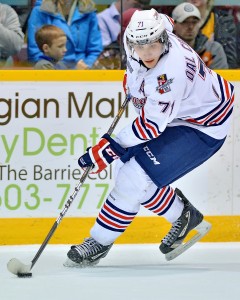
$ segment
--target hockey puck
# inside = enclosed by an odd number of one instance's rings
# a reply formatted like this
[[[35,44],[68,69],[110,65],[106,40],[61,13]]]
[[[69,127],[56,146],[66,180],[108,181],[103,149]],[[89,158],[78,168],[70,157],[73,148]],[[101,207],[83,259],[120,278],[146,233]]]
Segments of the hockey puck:
[[[32,277],[32,273],[22,273],[18,272],[17,275],[19,278],[28,278]]]

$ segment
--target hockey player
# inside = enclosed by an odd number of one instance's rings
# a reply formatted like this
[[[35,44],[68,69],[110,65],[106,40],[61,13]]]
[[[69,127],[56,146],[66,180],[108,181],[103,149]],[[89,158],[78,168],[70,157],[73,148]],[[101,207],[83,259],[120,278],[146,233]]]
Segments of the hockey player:
[[[158,215],[166,218],[172,225],[171,229],[161,242],[160,251],[165,254],[167,259],[171,259],[182,253],[208,232],[212,226],[202,218],[203,216],[178,189],[173,189],[170,184],[203,163],[219,150],[225,140],[228,130],[233,107],[234,95],[234,89],[233,85],[205,66],[203,62],[190,46],[172,33],[172,19],[165,15],[159,14],[155,9],[140,11],[136,11],[133,15],[125,33],[125,48],[127,55],[127,86],[133,103],[138,113],[138,117],[130,124],[121,130],[114,139],[105,133],[98,143],[79,158],[79,164],[83,169],[94,164],[92,172],[97,173],[105,168],[117,158],[118,169],[115,185],[105,202],[90,233],[91,237],[84,240],[82,244],[72,246],[67,255],[66,266],[85,266],[97,264],[101,258],[105,257],[116,239],[123,233],[137,214],[141,205]],[[187,243],[183,243],[184,239],[193,228],[199,232]]]

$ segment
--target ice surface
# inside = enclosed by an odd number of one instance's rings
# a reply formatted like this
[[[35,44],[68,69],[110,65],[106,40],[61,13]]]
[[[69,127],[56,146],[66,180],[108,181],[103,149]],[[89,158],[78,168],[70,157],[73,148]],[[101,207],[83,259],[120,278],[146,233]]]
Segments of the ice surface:
[[[106,258],[93,268],[77,269],[63,267],[69,245],[48,245],[32,270],[33,278],[19,278],[8,272],[6,265],[11,258],[16,257],[24,263],[29,264],[37,252],[39,245],[23,246],[0,246],[0,300],[101,300],[153,300],[158,299],[173,300],[240,300],[240,243],[198,243],[175,260],[167,262],[158,249],[158,244],[134,245],[114,245]]]

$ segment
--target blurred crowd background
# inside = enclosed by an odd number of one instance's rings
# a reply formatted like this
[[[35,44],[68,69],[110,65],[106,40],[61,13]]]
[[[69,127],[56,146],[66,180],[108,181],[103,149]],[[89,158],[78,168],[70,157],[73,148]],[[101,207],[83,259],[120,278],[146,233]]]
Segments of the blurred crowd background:
[[[190,45],[201,57],[209,68],[216,69],[240,69],[240,0],[229,0],[227,6],[224,1],[202,0],[183,1],[165,0],[118,0],[114,1],[106,0],[0,0],[0,69],[70,69],[74,70],[97,69],[125,69],[126,65],[123,44],[123,35],[132,15],[136,9],[149,9],[153,7],[160,13],[164,13],[174,19],[175,23],[174,33]]]

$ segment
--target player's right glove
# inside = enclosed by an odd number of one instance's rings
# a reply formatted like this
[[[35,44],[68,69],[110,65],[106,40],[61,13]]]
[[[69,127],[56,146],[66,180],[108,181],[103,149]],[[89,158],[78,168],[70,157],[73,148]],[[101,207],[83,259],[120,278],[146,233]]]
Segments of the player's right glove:
[[[107,134],[105,134],[100,140],[98,144],[88,149],[87,152],[78,159],[78,163],[81,168],[85,169],[90,166],[94,165],[94,166],[91,171],[91,173],[98,173],[102,171],[103,170],[116,159],[120,158],[120,157],[127,151],[123,148],[116,142]]]

